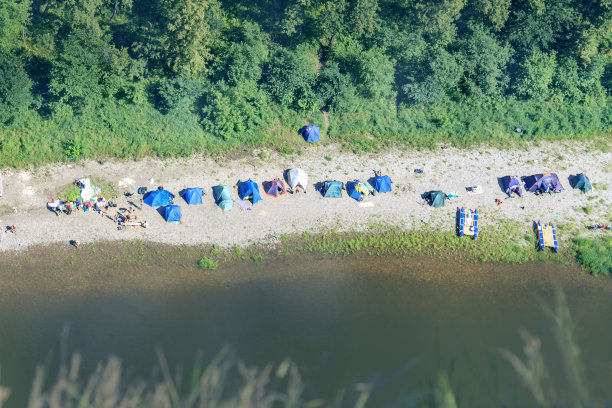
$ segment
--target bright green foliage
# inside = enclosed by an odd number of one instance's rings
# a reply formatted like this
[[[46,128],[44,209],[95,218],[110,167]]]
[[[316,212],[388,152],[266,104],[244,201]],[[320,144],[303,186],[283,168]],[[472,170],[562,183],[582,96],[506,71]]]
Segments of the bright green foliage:
[[[199,260],[198,265],[199,269],[208,270],[213,270],[217,269],[218,265],[218,261],[216,261],[213,259],[207,257],[203,257]]]
[[[210,52],[210,43],[218,33],[214,26],[221,13],[218,2],[214,0],[176,0],[169,12],[169,22],[167,26],[167,32],[168,36],[165,47],[167,54],[167,64],[172,71],[198,77],[203,76],[206,72],[207,65],[212,56]]]
[[[0,124],[4,123],[12,119],[20,112],[28,108],[33,102],[31,92],[32,82],[25,71],[21,59],[12,53],[7,52],[0,48]]]
[[[317,75],[316,62],[306,47],[300,47],[295,51],[280,49],[271,56],[270,61],[265,68],[264,82],[265,81],[264,89],[268,91],[274,101],[281,105],[290,107],[299,111],[311,111],[319,106],[314,87]]]
[[[523,64],[523,75],[518,79],[516,88],[519,95],[539,99],[546,99],[550,94],[550,88],[556,68],[556,55],[553,51],[550,55],[539,52],[535,52],[529,56]]]
[[[480,26],[476,26],[473,33],[468,39],[461,41],[461,51],[458,56],[459,61],[464,68],[464,76],[462,81],[462,85],[468,94],[477,96],[482,95],[493,96],[501,94],[508,82],[508,75],[505,70],[512,53],[510,47],[503,44]]]
[[[594,274],[598,274],[607,275],[612,273],[612,237],[608,236],[594,239],[580,239],[576,240],[576,249],[579,262],[589,271]]]
[[[18,45],[24,41],[25,33],[30,23],[31,17],[31,0],[2,0],[0,3],[0,48],[7,51],[14,50]]]
[[[351,80],[350,76],[341,72],[337,63],[333,63],[322,69],[318,77],[317,92],[324,108],[335,112],[342,113],[354,111],[358,108],[358,98],[356,94],[356,89]]]

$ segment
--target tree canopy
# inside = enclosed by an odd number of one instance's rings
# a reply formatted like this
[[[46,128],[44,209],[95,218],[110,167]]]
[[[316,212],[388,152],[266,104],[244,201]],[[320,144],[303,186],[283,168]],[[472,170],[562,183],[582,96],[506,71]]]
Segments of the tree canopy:
[[[346,133],[409,138],[408,133],[423,132],[434,142],[441,135],[451,136],[451,130],[442,125],[457,121],[469,128],[475,122],[461,111],[483,106],[482,114],[497,122],[497,133],[510,132],[508,123],[532,116],[516,113],[542,109],[598,111],[589,115],[601,132],[610,124],[600,109],[608,109],[612,80],[612,2],[608,0],[496,0],[5,0],[0,3],[0,120],[4,125],[0,140],[13,137],[21,118],[38,121],[41,128],[58,126],[60,120],[102,127],[110,134],[117,132],[119,118],[137,113],[167,130],[188,124],[211,140],[227,141],[231,146],[250,142],[249,135],[267,135],[275,128],[299,126],[299,120],[324,113],[333,118],[329,133],[340,137]],[[531,135],[559,132],[562,127],[533,125]],[[139,141],[127,143],[137,152],[150,142],[144,134]],[[211,143],[183,146],[186,151],[203,148]]]

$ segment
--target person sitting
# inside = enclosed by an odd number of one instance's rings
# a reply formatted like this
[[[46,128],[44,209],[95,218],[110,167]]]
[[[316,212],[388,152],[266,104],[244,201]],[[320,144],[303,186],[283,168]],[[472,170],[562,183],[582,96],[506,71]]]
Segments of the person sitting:
[[[14,233],[16,232],[16,228],[15,225],[12,225],[8,228],[9,232]]]

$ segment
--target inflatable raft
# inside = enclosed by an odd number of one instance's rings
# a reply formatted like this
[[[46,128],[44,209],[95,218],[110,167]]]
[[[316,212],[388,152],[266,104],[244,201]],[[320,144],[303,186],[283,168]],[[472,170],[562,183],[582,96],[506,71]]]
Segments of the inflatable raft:
[[[558,244],[556,236],[556,230],[553,224],[549,225],[545,224],[543,226],[539,220],[537,223],[537,232],[540,250],[544,251],[546,247],[551,247],[556,252],[558,252]]]
[[[472,236],[476,240],[478,236],[478,209],[473,210],[467,209],[466,211],[463,207],[460,209],[459,228],[459,234],[461,238],[465,235]]]

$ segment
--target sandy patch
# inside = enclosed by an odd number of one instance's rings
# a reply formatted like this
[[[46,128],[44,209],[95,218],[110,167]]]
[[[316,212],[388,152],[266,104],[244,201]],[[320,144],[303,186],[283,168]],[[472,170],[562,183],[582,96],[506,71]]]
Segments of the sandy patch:
[[[383,153],[355,155],[332,147],[308,147],[302,155],[280,156],[274,152],[264,152],[262,160],[255,154],[229,161],[209,158],[167,159],[148,158],[140,161],[77,162],[71,170],[60,163],[30,172],[4,172],[4,196],[0,198],[3,225],[17,225],[17,234],[4,234],[0,249],[11,250],[39,244],[60,243],[65,246],[72,239],[88,242],[138,239],[169,244],[215,244],[223,246],[246,245],[290,233],[327,231],[364,231],[375,225],[388,225],[404,230],[454,230],[456,207],[479,208],[483,233],[493,225],[505,229],[509,222],[525,234],[532,234],[532,223],[536,220],[580,227],[580,234],[600,234],[583,228],[589,224],[611,222],[612,186],[607,187],[612,174],[612,153],[602,153],[580,142],[535,145],[523,150],[501,150],[489,148],[477,150],[388,151]],[[175,193],[187,187],[203,186],[207,194],[203,205],[189,206],[177,194],[176,203],[182,207],[183,221],[178,225],[166,223],[155,208],[145,207],[138,217],[149,222],[149,229],[131,228],[119,231],[111,220],[92,212],[58,217],[46,208],[46,202],[57,197],[57,193],[78,178],[89,175],[117,186],[119,207],[127,207],[131,201],[139,207],[141,196],[123,197],[124,192],[136,193],[139,186],[153,188],[160,185]],[[373,203],[372,207],[364,207],[344,194],[342,199],[324,199],[313,187],[314,183],[327,180],[348,181],[358,179],[366,182],[376,169],[391,176],[394,192],[367,197],[363,203]],[[566,190],[559,194],[542,196],[526,193],[523,198],[506,199],[497,179],[507,175],[526,176],[542,172],[556,172]],[[246,212],[237,205],[230,212],[224,212],[212,203],[211,187],[220,184],[232,185],[250,178],[258,183],[263,200]],[[277,198],[264,195],[261,184],[281,175],[288,167],[299,167],[307,172],[310,184],[306,194],[290,194]],[[447,201],[444,208],[430,208],[420,197],[422,193],[432,189],[458,193],[459,197]],[[569,187],[568,176],[585,171],[596,188],[586,195]],[[469,195],[466,186],[482,185],[483,194]],[[570,236],[559,236],[561,248],[569,242]],[[12,207],[18,208],[17,214],[7,212]],[[414,173],[414,169],[423,169],[423,174]],[[502,205],[495,204],[495,199],[501,199]]]

